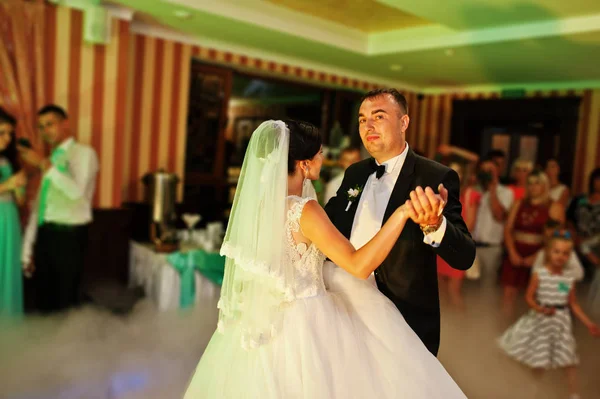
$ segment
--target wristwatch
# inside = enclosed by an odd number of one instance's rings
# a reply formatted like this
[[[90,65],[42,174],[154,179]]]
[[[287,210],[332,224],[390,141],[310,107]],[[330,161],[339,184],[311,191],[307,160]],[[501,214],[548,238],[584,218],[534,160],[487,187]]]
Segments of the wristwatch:
[[[442,224],[443,220],[443,216],[442,218],[441,216],[436,224],[428,225],[420,225],[420,228],[424,235],[432,234],[438,230]]]

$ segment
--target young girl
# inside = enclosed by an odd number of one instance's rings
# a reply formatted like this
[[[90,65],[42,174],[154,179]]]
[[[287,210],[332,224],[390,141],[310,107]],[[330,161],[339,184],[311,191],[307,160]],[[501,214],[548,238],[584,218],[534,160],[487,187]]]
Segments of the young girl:
[[[574,278],[562,272],[574,248],[570,233],[556,231],[548,241],[545,268],[533,272],[526,295],[527,303],[532,309],[507,330],[500,340],[500,346],[509,356],[522,363],[539,371],[546,369],[564,368],[567,375],[571,399],[578,398],[577,371],[578,358],[576,352],[576,345],[572,327],[570,308],[575,316],[585,325],[593,336],[600,336],[600,329],[588,318],[579,305],[576,298]]]
[[[573,277],[575,282],[583,281],[584,275],[584,269],[574,249],[570,255],[563,269],[563,275]],[[544,243],[547,243],[548,240],[552,239],[554,232],[561,227],[561,222],[549,218],[544,227]],[[546,260],[547,252],[545,247],[540,249],[536,255],[532,268],[532,272],[538,272],[541,270],[546,268]]]

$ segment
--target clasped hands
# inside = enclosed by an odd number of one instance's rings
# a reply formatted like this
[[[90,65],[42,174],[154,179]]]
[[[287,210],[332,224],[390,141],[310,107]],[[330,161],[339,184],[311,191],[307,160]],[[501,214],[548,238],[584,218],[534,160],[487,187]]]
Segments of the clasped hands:
[[[27,176],[25,173],[25,171],[21,170],[6,180],[5,184],[8,189],[11,190],[15,190],[20,189],[26,186],[27,184]]]
[[[448,199],[448,191],[441,183],[438,187],[438,195],[429,187],[423,188],[419,186],[410,192],[410,199],[406,201],[403,207],[406,214],[413,222],[421,226],[429,226],[441,224],[443,211]]]

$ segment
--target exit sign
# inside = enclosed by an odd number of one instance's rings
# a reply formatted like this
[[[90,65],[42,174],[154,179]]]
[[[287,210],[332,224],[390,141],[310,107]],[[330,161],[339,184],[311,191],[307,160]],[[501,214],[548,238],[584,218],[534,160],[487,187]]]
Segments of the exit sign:
[[[111,19],[109,16],[107,11],[104,7],[91,5],[85,8],[84,9],[83,40],[92,44],[108,44],[110,40]]]
[[[110,40],[111,24],[112,19],[106,7],[102,5],[102,0],[49,0],[49,2],[54,4],[72,8],[82,11],[84,15],[83,32],[83,38],[85,42],[92,44],[108,44]]]

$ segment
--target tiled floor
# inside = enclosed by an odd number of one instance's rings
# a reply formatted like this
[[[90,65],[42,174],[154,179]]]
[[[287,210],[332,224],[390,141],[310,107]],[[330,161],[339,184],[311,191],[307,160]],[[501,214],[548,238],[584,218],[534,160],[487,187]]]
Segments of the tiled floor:
[[[207,304],[207,309],[199,309],[184,314],[156,313],[148,303],[141,303],[134,315],[125,318],[111,315],[92,308],[83,309],[73,314],[50,320],[35,320],[18,329],[4,330],[0,335],[0,398],[21,399],[179,399],[210,335],[208,331],[217,323],[213,304]],[[495,347],[495,340],[508,324],[499,316],[498,305],[499,291],[495,286],[484,292],[477,283],[467,282],[465,289],[468,309],[462,313],[443,305],[443,327],[440,359],[470,399],[540,399],[567,398],[564,374],[559,371],[549,372],[537,381],[530,371],[507,358]],[[576,331],[581,359],[580,375],[583,399],[600,398],[600,340],[594,340],[578,322]]]

